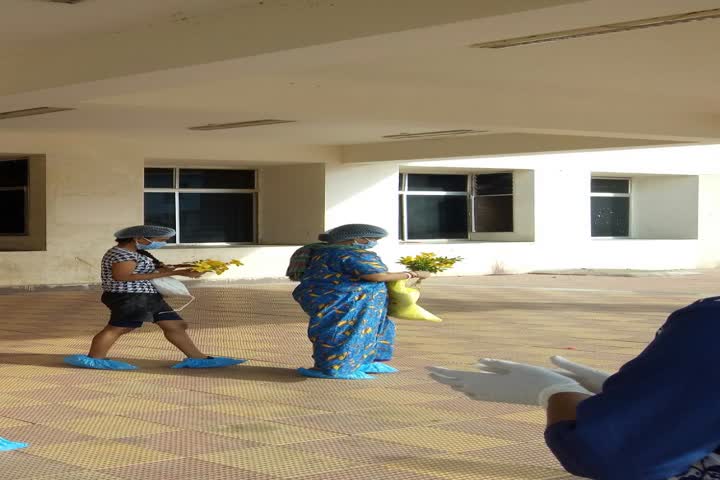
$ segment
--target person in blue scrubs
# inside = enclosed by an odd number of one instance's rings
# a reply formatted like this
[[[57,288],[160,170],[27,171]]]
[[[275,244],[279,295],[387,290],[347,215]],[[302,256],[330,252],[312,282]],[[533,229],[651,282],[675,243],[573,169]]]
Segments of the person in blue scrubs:
[[[348,224],[333,229],[319,236],[321,243],[306,246],[296,252],[291,261],[291,268],[295,269],[289,276],[300,280],[300,285],[293,291],[293,297],[310,317],[308,336],[313,345],[314,367],[297,370],[301,375],[318,378],[341,379],[372,379],[371,373],[392,373],[397,370],[383,363],[389,361],[393,355],[395,332],[395,325],[387,316],[388,294],[385,282],[404,279],[427,277],[425,273],[411,272],[389,273],[386,266],[375,252],[369,251],[388,233],[380,227],[364,224]]]
[[[430,366],[431,377],[478,400],[541,405],[547,408],[546,443],[567,471],[581,477],[600,480],[720,480],[720,368],[716,368],[717,340],[720,336],[720,296],[700,300],[671,314],[654,339],[640,354],[612,375],[556,357],[551,360],[562,370],[557,370],[505,361],[485,359],[477,366],[481,372],[466,372]]]

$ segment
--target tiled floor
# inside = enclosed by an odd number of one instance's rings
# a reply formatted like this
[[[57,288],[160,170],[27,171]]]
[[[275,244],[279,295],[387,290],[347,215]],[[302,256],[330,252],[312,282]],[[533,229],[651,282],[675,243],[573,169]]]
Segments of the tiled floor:
[[[112,355],[140,366],[141,371],[109,372],[72,369],[61,363],[63,355],[86,352],[90,338],[105,323],[106,313],[95,290],[0,294],[0,436],[32,444],[28,449],[0,454],[1,480],[196,480],[271,480],[275,479],[330,480],[476,480],[569,479],[542,443],[544,412],[530,407],[474,402],[428,379],[422,367],[429,365],[468,367],[481,355],[544,364],[550,355],[559,354],[606,369],[615,369],[641,349],[670,311],[700,297],[712,295],[720,273],[710,272],[699,276],[633,278],[549,276],[505,276],[432,279],[423,285],[423,305],[446,320],[441,324],[400,321],[396,365],[402,372],[367,382],[324,381],[299,377],[293,369],[311,363],[304,316],[289,296],[291,284],[235,285],[196,288],[198,300],[184,312],[197,342],[209,353],[245,357],[249,363],[223,370],[193,371],[166,368],[181,357],[152,325],[121,339]]]

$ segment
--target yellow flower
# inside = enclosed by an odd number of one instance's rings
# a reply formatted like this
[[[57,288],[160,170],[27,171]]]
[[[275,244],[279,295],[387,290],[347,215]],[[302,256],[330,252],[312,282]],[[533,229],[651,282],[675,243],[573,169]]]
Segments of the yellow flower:
[[[220,275],[229,269],[229,265],[241,266],[243,264],[238,260],[232,260],[229,262],[223,262],[218,260],[208,259],[202,259],[192,263],[193,267],[192,267],[194,271],[205,273],[209,272],[213,272],[218,275]]]

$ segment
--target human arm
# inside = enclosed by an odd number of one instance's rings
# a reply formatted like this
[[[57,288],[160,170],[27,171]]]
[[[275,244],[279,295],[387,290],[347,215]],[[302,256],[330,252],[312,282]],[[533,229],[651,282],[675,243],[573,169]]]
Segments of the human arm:
[[[545,437],[547,445],[566,469],[575,475],[598,480],[659,479],[669,478],[683,472],[720,446],[720,412],[717,408],[714,392],[720,377],[713,365],[716,339],[720,333],[720,304],[693,305],[671,315],[662,332],[642,353],[605,382],[602,393],[585,400],[557,394],[550,399]]]
[[[197,278],[203,274],[187,269],[176,269],[172,267],[162,267],[156,271],[151,273],[140,274],[134,273],[138,262],[132,261],[115,262],[112,266],[112,274],[113,280],[122,282],[148,280],[172,276],[184,276],[192,278]]]

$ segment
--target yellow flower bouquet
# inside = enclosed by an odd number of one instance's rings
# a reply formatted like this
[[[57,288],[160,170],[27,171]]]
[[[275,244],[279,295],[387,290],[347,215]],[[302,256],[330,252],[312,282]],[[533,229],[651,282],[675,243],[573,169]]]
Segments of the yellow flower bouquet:
[[[389,315],[399,319],[439,322],[442,320],[417,304],[420,294],[419,290],[408,286],[405,279],[387,283],[390,300],[388,310]],[[448,269],[463,259],[459,257],[440,257],[433,253],[422,253],[414,257],[408,256],[402,258],[398,261],[412,271],[424,271],[432,273],[438,273]],[[420,283],[419,279],[416,285]]]
[[[425,252],[415,256],[407,256],[399,258],[399,263],[407,267],[411,271],[423,271],[431,273],[439,273],[447,270],[451,268],[457,263],[464,259],[461,257],[443,257],[431,252]],[[418,284],[422,282],[419,279]]]
[[[231,265],[237,266],[241,266],[244,264],[238,260],[234,259],[228,262],[210,259],[205,259],[192,262],[187,265],[192,269],[197,272],[207,273],[210,272],[220,275],[227,271]]]

